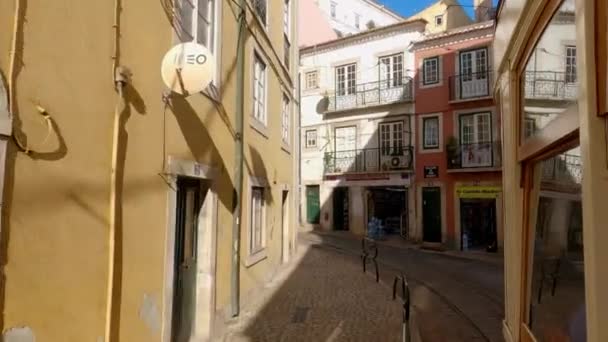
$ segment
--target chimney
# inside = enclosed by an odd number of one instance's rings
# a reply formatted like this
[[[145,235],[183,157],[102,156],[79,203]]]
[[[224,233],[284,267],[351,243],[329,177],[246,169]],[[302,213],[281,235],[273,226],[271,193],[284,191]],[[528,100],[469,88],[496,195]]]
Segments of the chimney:
[[[475,22],[481,22],[490,20],[494,18],[494,13],[495,11],[492,5],[492,0],[474,0],[474,4]]]

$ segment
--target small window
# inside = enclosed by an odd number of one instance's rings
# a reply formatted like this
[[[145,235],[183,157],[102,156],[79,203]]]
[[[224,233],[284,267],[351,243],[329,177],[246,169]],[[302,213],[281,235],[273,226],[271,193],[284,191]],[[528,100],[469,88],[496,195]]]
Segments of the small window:
[[[431,58],[427,58],[423,60],[423,85],[435,84],[439,83],[439,57],[433,57]]]
[[[335,19],[337,16],[337,3],[336,3],[332,1],[330,4],[330,13],[331,17]]]
[[[282,128],[281,132],[282,142],[287,145],[291,144],[290,143],[290,106],[290,98],[285,94],[283,95],[282,112]]]
[[[565,79],[566,83],[576,83],[577,79],[576,53],[576,46],[566,46],[565,65]]]
[[[423,149],[432,149],[439,148],[439,117],[430,117],[423,119]]]
[[[439,15],[435,16],[435,26],[438,27],[443,25],[443,15]]]
[[[359,14],[355,14],[354,17],[354,23],[356,28],[359,29],[360,29],[360,22],[361,16]]]
[[[313,71],[311,72],[307,72],[305,75],[306,85],[306,89],[315,89],[319,87],[318,80],[318,73],[317,71]]]
[[[252,0],[253,3],[255,11],[259,18],[265,26],[267,23],[267,0]]]
[[[266,100],[267,82],[266,65],[257,54],[255,56],[253,94],[253,116],[255,120],[256,120],[265,126],[267,125]]]
[[[250,207],[251,212],[250,223],[250,254],[254,254],[261,251],[265,246],[264,230],[265,218],[264,187],[251,187],[251,203]]]
[[[308,148],[312,148],[317,147],[317,130],[307,130],[305,134],[305,146]]]

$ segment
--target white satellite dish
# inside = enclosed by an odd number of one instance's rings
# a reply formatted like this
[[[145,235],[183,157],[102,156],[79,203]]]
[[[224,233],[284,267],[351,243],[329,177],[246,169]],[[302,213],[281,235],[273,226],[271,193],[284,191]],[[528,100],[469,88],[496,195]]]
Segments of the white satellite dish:
[[[174,92],[183,95],[187,95],[203,91],[213,79],[216,66],[211,52],[205,47],[199,44],[192,42],[177,45],[167,52],[162,62],[161,71],[162,78],[166,86]]]

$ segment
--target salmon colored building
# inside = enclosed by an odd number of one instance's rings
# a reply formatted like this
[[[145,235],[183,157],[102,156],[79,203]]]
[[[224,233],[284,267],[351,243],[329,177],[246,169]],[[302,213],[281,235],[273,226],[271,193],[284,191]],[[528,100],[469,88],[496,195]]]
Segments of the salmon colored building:
[[[415,86],[416,156],[415,162],[417,228],[413,238],[421,240],[425,244],[436,247],[463,250],[482,250],[495,251],[502,246],[502,219],[500,114],[493,99],[491,90],[492,74],[491,46],[493,38],[494,21],[485,21],[430,35],[413,45],[417,69]]]

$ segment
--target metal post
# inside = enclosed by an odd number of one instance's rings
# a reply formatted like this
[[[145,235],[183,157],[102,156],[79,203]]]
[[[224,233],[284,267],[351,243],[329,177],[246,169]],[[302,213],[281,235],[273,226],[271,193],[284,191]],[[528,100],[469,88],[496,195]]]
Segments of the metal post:
[[[397,299],[396,298],[396,292],[397,286],[399,282],[401,283],[402,297],[403,310],[402,321],[402,342],[411,342],[411,335],[409,323],[410,317],[410,296],[409,285],[405,276],[401,275],[394,278],[393,287],[393,300]]]
[[[238,25],[239,26],[237,46],[237,55],[236,70],[237,74],[236,85],[236,107],[235,142],[236,146],[234,172],[235,185],[234,186],[235,205],[233,209],[232,240],[231,283],[231,313],[233,317],[238,316],[240,311],[240,246],[241,224],[240,216],[241,212],[241,198],[243,182],[243,158],[244,94],[245,43],[246,39],[245,27],[246,23],[246,0],[239,0],[240,11]]]

